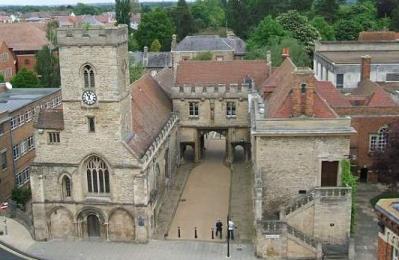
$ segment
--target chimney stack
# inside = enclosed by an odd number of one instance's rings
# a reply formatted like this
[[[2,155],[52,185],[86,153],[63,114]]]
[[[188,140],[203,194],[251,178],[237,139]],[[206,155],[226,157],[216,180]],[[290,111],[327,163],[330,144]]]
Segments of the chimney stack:
[[[289,57],[289,48],[283,48],[282,51],[282,56],[283,60],[288,57]]]
[[[146,46],[144,46],[143,59],[143,66],[146,67],[148,66],[148,47]]]
[[[292,90],[292,111],[294,118],[301,115],[305,115],[311,118],[314,114],[313,107],[314,107],[315,85],[315,80],[313,72],[308,68],[300,69],[294,72],[295,76],[294,86]]]
[[[172,37],[171,47],[171,51],[174,51],[175,50],[177,45],[177,41],[176,34],[173,34]]]
[[[371,66],[371,56],[367,55],[361,57],[361,82],[365,80],[370,80]]]
[[[269,76],[271,75],[272,71],[272,63],[271,56],[271,52],[272,51],[268,50],[267,49],[266,58],[268,69]]]

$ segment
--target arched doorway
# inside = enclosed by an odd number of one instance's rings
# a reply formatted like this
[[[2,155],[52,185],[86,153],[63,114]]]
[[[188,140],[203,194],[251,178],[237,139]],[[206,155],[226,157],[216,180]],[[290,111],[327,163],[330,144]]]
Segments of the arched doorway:
[[[89,238],[91,238],[100,237],[100,222],[97,216],[93,214],[91,214],[87,216],[87,233]]]

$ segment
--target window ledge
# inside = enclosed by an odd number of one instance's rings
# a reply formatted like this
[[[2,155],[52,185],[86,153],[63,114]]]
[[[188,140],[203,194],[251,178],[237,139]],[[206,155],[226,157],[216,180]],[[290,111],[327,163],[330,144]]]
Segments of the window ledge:
[[[190,116],[187,118],[194,120],[198,120],[199,118],[199,116]]]
[[[110,196],[112,195],[108,194],[104,195],[98,194],[87,194],[86,197],[86,201],[90,201],[107,202],[111,202],[111,198]]]
[[[226,118],[231,119],[235,119],[238,117],[235,115],[226,115]]]

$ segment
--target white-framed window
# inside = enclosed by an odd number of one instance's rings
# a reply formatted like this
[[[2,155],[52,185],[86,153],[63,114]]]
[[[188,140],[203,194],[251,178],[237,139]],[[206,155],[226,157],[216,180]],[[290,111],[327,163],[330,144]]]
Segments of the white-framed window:
[[[26,122],[30,122],[31,121],[33,116],[32,111],[33,110],[29,110],[25,112],[25,120]]]
[[[231,101],[229,101],[228,103],[227,101],[226,108],[226,116],[229,117],[235,117],[236,115],[236,103]]]
[[[394,247],[391,249],[393,249],[392,252],[392,260],[399,260],[399,249],[398,249]]]
[[[1,123],[0,126],[0,136],[4,134],[4,123]]]
[[[222,56],[216,56],[216,61],[223,61],[224,59],[224,57]]]
[[[31,150],[35,148],[34,142],[34,138],[35,137],[31,136],[27,138],[25,142],[26,142],[26,147],[27,145],[28,150]]]
[[[378,130],[377,134],[372,134],[370,135],[369,144],[369,151],[371,152],[380,151],[384,151],[388,141],[388,128],[386,127],[382,127]]]
[[[1,167],[3,170],[7,168],[7,151],[5,150],[6,151],[2,151],[1,154]]]
[[[25,114],[20,114],[17,119],[18,126],[19,126],[23,125],[25,120],[24,115]]]
[[[343,88],[344,86],[344,74],[336,74],[336,87],[339,88]]]
[[[62,101],[61,96],[57,96],[56,101],[57,106],[60,105],[61,105],[61,99]]]
[[[387,73],[386,76],[386,81],[390,81],[395,82],[399,81],[399,73]]]
[[[13,146],[13,159],[15,160],[19,159],[21,155],[21,151],[20,146],[21,145],[17,144]]]
[[[48,143],[51,144],[56,144],[60,143],[60,132],[49,132],[48,135]]]
[[[199,115],[199,102],[189,102],[189,115],[191,116],[198,117]]]
[[[12,130],[18,127],[18,124],[17,117],[13,117],[12,119],[11,117],[11,130]]]
[[[16,180],[17,186],[21,186],[28,182],[30,177],[30,167],[28,167],[16,174]]]

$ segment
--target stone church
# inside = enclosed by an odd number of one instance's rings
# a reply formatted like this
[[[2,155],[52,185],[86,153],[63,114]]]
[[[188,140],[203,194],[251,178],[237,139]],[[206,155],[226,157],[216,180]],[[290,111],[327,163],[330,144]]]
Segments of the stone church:
[[[354,132],[350,117],[340,117],[323,96],[323,88],[328,83],[318,81],[310,69],[296,67],[285,50],[283,63],[273,71],[269,53],[267,61],[181,61],[176,68],[166,68],[158,73],[156,80],[147,74],[129,85],[129,66],[127,46],[127,27],[120,26],[106,28],[67,28],[58,30],[58,38],[62,84],[63,110],[41,111],[36,123],[37,153],[31,175],[35,237],[38,241],[58,238],[79,239],[92,237],[115,241],[148,241],[155,230],[157,215],[185,150],[192,146],[195,161],[201,161],[204,149],[204,136],[212,130],[226,137],[226,163],[234,161],[235,147],[242,146],[247,160],[251,160],[253,177],[253,205],[255,216],[257,255],[263,257],[294,257],[318,258],[330,246],[348,248],[351,213],[351,188],[341,186],[341,164],[350,154],[350,137]]]
[[[88,30],[76,28],[58,30],[58,38],[62,84],[63,111],[45,111],[40,114],[36,124],[37,152],[31,175],[31,180],[35,234],[37,240],[46,240],[56,238],[74,238],[97,237],[114,241],[146,241],[155,225],[155,216],[159,208],[159,202],[167,188],[168,181],[172,178],[178,164],[177,117],[172,111],[172,104],[155,80],[149,77],[144,77],[130,86],[129,82],[127,32],[127,27],[121,26],[113,28],[95,28]]]

